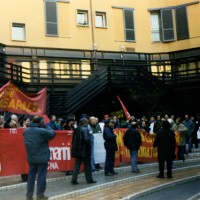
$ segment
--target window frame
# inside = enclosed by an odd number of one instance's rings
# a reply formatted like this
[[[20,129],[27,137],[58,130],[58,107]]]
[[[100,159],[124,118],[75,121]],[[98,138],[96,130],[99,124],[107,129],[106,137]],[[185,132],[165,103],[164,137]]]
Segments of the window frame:
[[[26,41],[27,36],[26,31],[26,25],[27,24],[23,23],[12,22],[11,27],[11,39],[14,41],[23,41],[21,42]],[[23,35],[21,39],[16,37],[14,37],[14,28],[17,28],[15,27],[21,28],[21,34],[23,31]]]
[[[175,10],[175,14],[174,18],[175,16],[176,28],[176,32],[177,40],[182,40],[189,39],[189,29],[188,20],[187,7],[183,6],[182,7],[178,7],[173,10]],[[177,11],[181,9],[184,9],[185,13],[184,12],[185,16],[182,15],[184,14],[182,12],[181,16],[181,20],[179,17],[179,21],[177,20],[178,16],[178,12]],[[178,33],[182,32],[184,32],[180,30],[184,30],[186,34],[187,35],[181,35]],[[182,26],[179,26],[181,25],[179,24],[184,22],[187,22],[183,25],[182,23]],[[185,17],[185,20],[183,20],[183,16],[184,17]]]
[[[124,29],[125,41],[128,42],[136,42],[135,26],[134,19],[134,9],[130,8],[125,8],[123,9],[124,23]],[[132,18],[133,16],[132,20],[133,24],[133,28],[131,29],[132,28],[128,28],[125,26],[129,23],[126,21],[126,11],[132,11]],[[129,39],[127,38],[128,36],[127,32],[129,31],[133,31],[134,35],[134,39]]]
[[[51,0],[47,0],[43,1],[45,2],[45,25],[46,31],[45,29],[46,33],[46,37],[47,36],[57,37],[59,35],[58,30],[59,30],[58,27],[58,10],[57,1]],[[51,21],[47,21],[47,3],[54,3],[56,8],[55,9],[56,15],[55,13],[56,17],[56,22]],[[48,32],[48,25],[56,25],[56,32],[55,34],[49,33]]]
[[[107,21],[106,12],[96,11],[95,13],[95,27],[98,28],[107,28]],[[98,26],[97,24],[97,20],[96,17],[97,17],[100,16],[102,17],[102,26]]]
[[[88,10],[82,10],[78,9],[76,13],[76,18],[77,20],[76,19],[77,26],[81,26],[86,27],[84,26],[89,26],[89,14]],[[80,20],[79,19],[78,15],[80,15],[81,13],[84,17],[84,21],[85,19],[84,23],[82,22],[77,21]]]
[[[161,23],[160,12],[152,12],[150,13],[151,23],[151,30],[152,42],[154,43],[158,42],[162,42],[162,34]],[[153,30],[152,27],[152,20],[153,22],[152,17],[154,15],[156,15],[158,19],[158,30]],[[153,40],[154,36],[153,38],[153,34],[157,34],[155,33],[159,34],[159,40]]]

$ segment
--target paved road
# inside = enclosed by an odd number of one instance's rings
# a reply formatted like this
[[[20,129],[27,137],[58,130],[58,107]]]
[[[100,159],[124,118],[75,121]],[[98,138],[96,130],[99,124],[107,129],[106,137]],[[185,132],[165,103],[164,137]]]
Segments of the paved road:
[[[143,197],[137,198],[137,200],[186,200],[198,193],[200,192],[200,180],[196,181],[194,181],[187,183],[179,185],[178,185],[174,187],[159,191]]]

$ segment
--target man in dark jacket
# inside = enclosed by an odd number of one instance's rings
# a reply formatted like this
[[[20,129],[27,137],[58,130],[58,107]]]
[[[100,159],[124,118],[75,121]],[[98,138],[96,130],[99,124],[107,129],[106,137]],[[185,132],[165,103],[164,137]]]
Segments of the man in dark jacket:
[[[175,145],[176,147],[175,135],[173,131],[171,130],[171,126],[169,122],[167,121],[163,121],[162,126],[163,127],[159,130],[158,131],[155,137],[155,139],[153,145],[154,148],[158,147],[158,153],[159,171],[159,176],[158,174],[157,178],[164,178],[164,166],[165,160],[167,163],[167,176],[168,178],[172,178],[172,164],[173,160],[175,157]]]
[[[93,180],[92,176],[91,167],[91,140],[88,128],[88,119],[86,118],[81,118],[79,122],[79,125],[77,129],[75,129],[75,131],[73,135],[72,146],[72,157],[75,157],[75,161],[73,173],[71,181],[72,184],[78,184],[77,180],[80,167],[83,161],[84,166],[85,176],[87,183],[92,184],[90,183],[95,183],[98,181]]]
[[[138,151],[141,145],[142,141],[141,136],[138,130],[137,129],[137,120],[132,120],[131,122],[131,126],[125,133],[123,138],[124,142],[124,145],[130,150],[131,162],[131,169],[133,173],[138,173],[140,172],[138,168],[137,167]]]
[[[105,125],[103,133],[103,137],[105,141],[104,144],[106,152],[105,166],[104,168],[105,176],[112,176],[116,174],[118,173],[114,171],[115,154],[115,150],[116,152],[118,148],[117,149],[116,137],[118,137],[114,134],[113,130],[115,125],[115,121],[110,119],[105,122]]]
[[[27,188],[27,195],[26,193],[27,200],[33,200],[34,185],[35,183],[36,175],[38,175],[37,180],[37,200],[45,200],[49,198],[43,195],[46,189],[46,178],[47,172],[48,162],[50,159],[50,152],[49,148],[48,141],[54,138],[55,134],[55,133],[52,129],[48,129],[48,130],[41,127],[42,122],[42,118],[38,116],[34,116],[33,119],[33,123],[30,124],[28,128],[25,129],[24,134],[24,140],[26,149],[28,164],[29,162],[29,170]]]

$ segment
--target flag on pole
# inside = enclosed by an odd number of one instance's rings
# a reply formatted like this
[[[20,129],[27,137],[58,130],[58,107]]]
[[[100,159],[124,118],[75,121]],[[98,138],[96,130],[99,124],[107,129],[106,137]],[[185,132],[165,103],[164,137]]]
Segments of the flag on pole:
[[[130,118],[130,115],[128,111],[123,103],[119,97],[118,95],[117,97],[120,102],[124,112],[127,120],[131,119]]]

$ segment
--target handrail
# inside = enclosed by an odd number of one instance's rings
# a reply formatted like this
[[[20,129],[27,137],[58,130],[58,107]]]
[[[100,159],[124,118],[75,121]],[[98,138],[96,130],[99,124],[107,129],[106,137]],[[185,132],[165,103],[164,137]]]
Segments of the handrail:
[[[80,83],[87,85],[87,82],[83,81],[92,77],[96,78],[95,77],[99,72],[88,70],[72,70],[70,71],[66,69],[37,69],[29,68],[4,61],[0,61],[0,75],[2,80],[12,80],[27,84],[49,85],[62,84],[75,86]],[[175,84],[180,82],[191,80],[200,79],[200,65],[196,69],[182,70],[174,70],[174,68],[172,72],[159,72],[157,73],[148,71],[146,64],[142,68],[142,64],[124,65],[117,63],[113,69],[114,73],[121,72],[127,72],[133,71],[138,69],[141,71],[140,75],[144,75],[148,77],[152,80],[154,76],[154,82],[159,84],[158,80],[162,80],[166,84]],[[102,70],[110,66],[105,64],[104,68],[100,69]],[[113,77],[115,75],[111,74]],[[72,93],[76,90],[73,90]]]

